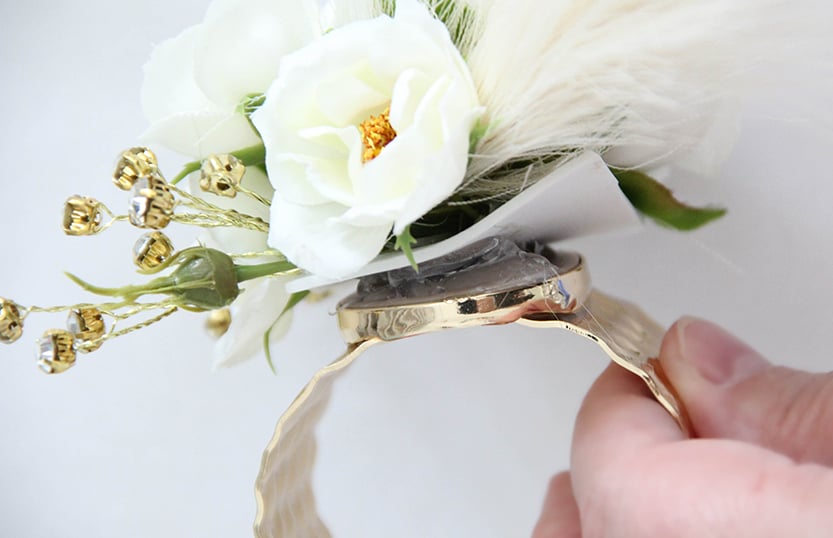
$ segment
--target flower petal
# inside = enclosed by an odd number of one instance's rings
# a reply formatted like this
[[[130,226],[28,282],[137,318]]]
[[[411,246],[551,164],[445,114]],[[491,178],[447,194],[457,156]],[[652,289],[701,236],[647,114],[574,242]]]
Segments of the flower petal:
[[[148,62],[144,65],[144,77],[141,89],[141,102],[144,114],[150,123],[155,123],[174,114],[210,110],[216,108],[197,85],[193,76],[193,60],[196,42],[202,30],[200,24],[187,29],[174,38],[165,41],[155,47]]]
[[[269,244],[278,249],[297,265],[313,273],[336,278],[343,278],[358,270],[377,255],[387,240],[390,230],[390,224],[362,227],[349,224],[340,219],[346,208],[334,203],[309,206],[287,203],[277,192],[272,205],[272,218],[270,226]]]
[[[171,115],[152,124],[140,137],[142,141],[155,143],[166,146],[176,152],[196,158],[204,157],[213,153],[226,153],[261,143],[259,138],[244,116],[229,112],[222,112],[214,108],[200,112],[183,112]]]
[[[214,358],[214,368],[232,366],[250,358],[262,349],[264,335],[278,318],[286,305],[290,295],[285,288],[288,278],[261,278],[245,284],[245,289],[230,307],[232,321],[228,331],[216,342],[213,352]],[[270,334],[270,341],[278,339],[284,335],[291,322],[291,312],[288,312]]]
[[[209,99],[223,107],[234,108],[246,94],[265,92],[278,73],[279,64],[283,56],[308,44],[321,35],[318,2],[314,0],[224,0],[214,4],[207,15],[194,52],[194,76],[198,85]]]

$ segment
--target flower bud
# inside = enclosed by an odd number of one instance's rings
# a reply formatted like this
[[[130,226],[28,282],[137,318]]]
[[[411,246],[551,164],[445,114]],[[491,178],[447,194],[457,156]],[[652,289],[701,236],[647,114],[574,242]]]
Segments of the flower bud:
[[[173,280],[175,288],[171,293],[183,308],[201,311],[218,309],[230,305],[239,294],[238,279],[232,258],[223,252],[213,249],[202,247],[195,247],[181,252],[175,261],[178,265],[169,278]]]

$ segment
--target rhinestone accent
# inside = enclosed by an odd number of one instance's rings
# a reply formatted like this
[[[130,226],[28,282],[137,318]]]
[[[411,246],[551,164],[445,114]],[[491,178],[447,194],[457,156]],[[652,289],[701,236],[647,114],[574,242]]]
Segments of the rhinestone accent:
[[[135,264],[142,270],[149,271],[158,267],[170,258],[174,249],[171,241],[163,232],[155,231],[142,235],[136,242],[133,248],[133,259]]]
[[[95,198],[77,195],[74,195],[67,199],[64,207],[63,230],[67,235],[74,236],[88,236],[94,234],[101,230],[102,216],[100,208],[100,204]]]
[[[227,308],[223,308],[211,311],[206,321],[205,327],[212,336],[216,338],[219,338],[227,332],[231,324],[232,320],[231,311]]]
[[[76,339],[86,343],[92,342],[104,336],[105,332],[105,324],[101,310],[92,307],[72,310],[68,315],[67,322],[67,330],[74,335]],[[100,341],[92,345],[86,345],[80,348],[79,351],[86,352],[90,352],[99,348],[103,342]]]
[[[22,336],[23,328],[23,321],[17,305],[13,302],[0,297],[0,342],[10,344],[16,341]]]
[[[211,155],[203,161],[201,168],[200,187],[203,191],[212,193],[221,196],[233,198],[237,195],[237,190],[245,172],[245,165],[235,156],[228,154],[222,154],[220,155]]]
[[[165,180],[160,176],[149,176],[138,179],[133,187],[128,213],[129,221],[135,226],[141,228],[161,229],[168,225],[174,209],[175,200]]]
[[[158,162],[154,153],[149,149],[145,147],[133,147],[123,152],[120,156],[113,174],[113,182],[119,189],[129,191],[140,178],[158,174]]]
[[[76,356],[74,345],[74,338],[72,334],[65,330],[54,329],[46,332],[36,343],[36,350],[38,361],[38,366],[44,373],[51,374],[64,372],[75,364]]]

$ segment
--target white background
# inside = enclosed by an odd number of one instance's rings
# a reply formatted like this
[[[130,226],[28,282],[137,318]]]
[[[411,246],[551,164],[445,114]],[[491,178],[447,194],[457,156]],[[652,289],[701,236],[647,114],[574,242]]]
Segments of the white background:
[[[0,537],[248,536],[255,509],[253,486],[260,459],[280,412],[314,370],[341,352],[331,302],[299,308],[291,335],[274,350],[280,375],[273,376],[261,357],[233,370],[210,372],[210,346],[199,315],[182,314],[156,327],[107,345],[62,376],[45,376],[36,369],[30,343],[47,327],[63,325],[63,317],[30,318],[24,340],[0,351]],[[323,512],[338,536],[523,536],[532,528],[549,475],[566,467],[572,422],[583,394],[606,362],[600,350],[574,335],[500,326],[426,336],[371,349],[339,387],[323,427],[317,483]],[[109,177],[117,152],[132,145],[145,126],[138,100],[142,65],[155,44],[203,18],[206,0],[179,1],[174,7],[160,0],[127,3],[30,0],[0,3],[0,189],[0,294],[24,304],[54,304],[88,299],[60,275],[65,268],[106,286],[131,280],[130,249],[138,233],[125,224],[97,238],[66,239],[59,230],[64,199],[72,193],[91,194],[120,210],[125,195],[111,187]],[[636,301],[665,325],[688,313],[720,322],[780,362],[816,370],[830,370],[833,327],[833,176],[828,158],[832,132],[810,113],[797,118],[783,100],[761,102],[746,111],[738,145],[717,178],[708,182],[670,181],[680,195],[695,202],[715,202],[731,208],[725,220],[685,237],[650,225],[638,234],[581,241],[573,245],[587,256],[598,288]],[[829,91],[808,79],[804,110],[829,108]],[[172,176],[180,163],[169,159],[162,166]]]

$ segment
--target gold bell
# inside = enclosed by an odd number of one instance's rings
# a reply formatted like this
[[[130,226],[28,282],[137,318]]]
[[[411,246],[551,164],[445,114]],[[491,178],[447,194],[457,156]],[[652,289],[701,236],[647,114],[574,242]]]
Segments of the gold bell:
[[[19,309],[16,304],[3,298],[0,298],[0,342],[10,344],[16,341],[21,337],[23,330],[23,321],[20,315]]]
[[[57,329],[53,329],[46,332],[36,343],[36,348],[39,368],[44,372],[48,374],[59,373],[64,372],[75,364],[76,354],[74,347],[74,337],[69,331]]]
[[[149,271],[159,266],[170,258],[174,249],[171,241],[163,232],[155,231],[142,235],[136,242],[133,248],[133,259],[135,264],[142,270]]]
[[[154,153],[149,149],[145,147],[134,147],[124,151],[121,155],[116,166],[113,176],[113,182],[119,189],[128,190],[132,188],[139,178],[146,177],[157,174],[158,170],[158,162]]]
[[[137,180],[133,187],[128,214],[130,222],[135,226],[141,228],[161,229],[168,225],[174,210],[175,199],[163,177],[156,175],[142,177]]]
[[[238,188],[245,172],[245,165],[235,156],[228,154],[221,154],[219,155],[211,155],[203,161],[201,168],[200,187],[203,191],[212,193],[218,195],[232,198],[236,196]]]
[[[219,338],[227,332],[231,324],[232,320],[231,311],[227,308],[223,308],[211,311],[206,321],[206,328],[211,335],[216,338]]]
[[[93,342],[105,335],[105,325],[102,313],[99,309],[92,307],[82,308],[72,310],[68,315],[67,322],[67,328],[74,336],[78,340],[87,343]],[[92,345],[89,345],[79,348],[80,351],[87,352],[93,351],[99,348],[103,342],[100,341]]]
[[[63,228],[64,232],[68,235],[75,236],[85,236],[92,235],[100,231],[102,223],[101,203],[91,197],[74,195],[66,200],[64,209]]]

